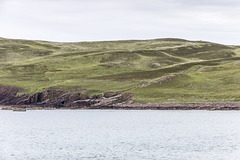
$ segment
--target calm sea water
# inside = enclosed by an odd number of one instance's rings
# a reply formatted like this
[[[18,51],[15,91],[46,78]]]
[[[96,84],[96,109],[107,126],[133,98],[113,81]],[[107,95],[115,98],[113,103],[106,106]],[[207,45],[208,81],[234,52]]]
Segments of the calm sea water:
[[[61,160],[73,159],[88,160],[110,160],[114,159],[125,160],[207,160],[240,160],[240,111],[135,111],[103,110],[80,110],[76,111],[68,110],[53,110],[51,111],[32,111],[22,112],[0,111],[0,160],[28,160],[32,159]]]

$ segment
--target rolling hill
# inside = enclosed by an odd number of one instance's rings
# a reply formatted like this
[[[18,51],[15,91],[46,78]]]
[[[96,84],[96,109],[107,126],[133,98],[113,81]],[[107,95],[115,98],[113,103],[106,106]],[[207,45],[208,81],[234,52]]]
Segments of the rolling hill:
[[[163,103],[167,102],[176,103],[192,103],[215,102],[236,102],[240,101],[240,46],[225,45],[202,41],[191,41],[180,39],[169,38],[165,39],[141,40],[109,41],[69,43],[24,40],[0,38],[0,85],[6,87],[18,88],[15,96],[27,95],[31,96],[35,94],[45,92],[51,88],[58,90],[69,92],[78,92],[88,97],[94,97],[107,93],[132,93],[134,103]],[[7,89],[5,88],[0,91],[3,92]],[[2,96],[2,101],[4,100],[4,96]]]

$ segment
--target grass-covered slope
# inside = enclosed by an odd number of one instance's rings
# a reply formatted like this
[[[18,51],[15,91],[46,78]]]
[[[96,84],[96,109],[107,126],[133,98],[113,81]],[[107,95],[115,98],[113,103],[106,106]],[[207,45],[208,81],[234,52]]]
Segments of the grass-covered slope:
[[[190,41],[179,39],[169,39],[114,41],[94,42],[67,43],[63,43],[39,41],[17,40],[0,38],[0,84],[7,86],[14,86],[22,88],[22,93],[26,93],[31,94],[42,91],[51,87],[66,89],[73,89],[77,87],[81,87],[88,90],[89,96],[106,92],[124,91],[134,93],[134,101],[143,103],[182,102],[186,103],[195,102],[240,101],[240,91],[239,87],[240,81],[240,63],[240,47],[236,46],[228,46],[214,43],[199,41]]]

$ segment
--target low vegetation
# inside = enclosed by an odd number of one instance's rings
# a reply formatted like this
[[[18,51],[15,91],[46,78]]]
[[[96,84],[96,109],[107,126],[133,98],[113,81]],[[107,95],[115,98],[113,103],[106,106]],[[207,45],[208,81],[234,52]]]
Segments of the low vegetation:
[[[27,93],[32,94],[39,92],[51,87],[69,90],[73,90],[78,87],[87,88],[89,96],[100,94],[106,92],[112,92],[123,91],[133,93],[135,102],[148,103],[153,103],[176,102],[182,103],[219,102],[229,102],[240,101],[240,90],[239,86],[240,82],[240,47],[238,46],[230,46],[201,41],[190,41],[179,39],[130,40],[124,41],[84,42],[76,43],[67,43],[8,39],[0,38],[0,84],[7,86],[14,86],[22,89],[21,94]]]

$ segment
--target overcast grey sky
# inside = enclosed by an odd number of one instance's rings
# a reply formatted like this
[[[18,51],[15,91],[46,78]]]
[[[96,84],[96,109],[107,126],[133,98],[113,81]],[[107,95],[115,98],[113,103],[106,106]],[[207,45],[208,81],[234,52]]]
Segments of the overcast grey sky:
[[[240,44],[240,0],[0,0],[0,37],[28,39],[48,40],[53,41],[90,41],[130,39],[143,39],[164,38],[168,37],[175,38],[182,38],[192,40],[204,40],[228,44]]]

